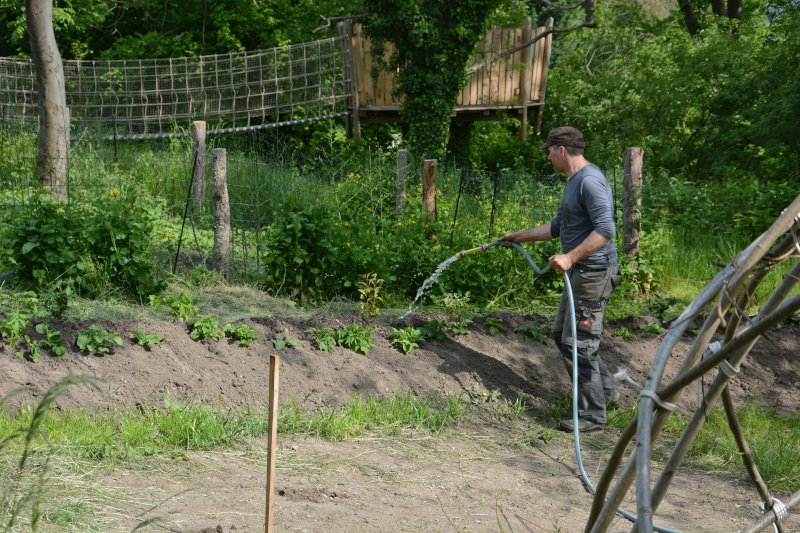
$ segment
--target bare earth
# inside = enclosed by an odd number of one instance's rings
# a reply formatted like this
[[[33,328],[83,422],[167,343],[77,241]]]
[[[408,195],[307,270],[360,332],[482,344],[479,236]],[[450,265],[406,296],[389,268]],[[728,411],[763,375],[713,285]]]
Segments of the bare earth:
[[[99,322],[104,328],[124,334],[126,345],[105,356],[83,355],[74,346],[77,331],[91,324],[54,322],[71,347],[61,359],[45,354],[39,364],[16,358],[6,342],[0,352],[0,397],[23,385],[46,389],[68,374],[89,374],[101,379],[102,393],[87,387],[74,387],[57,403],[59,408],[145,401],[153,406],[166,396],[175,401],[201,399],[235,409],[246,404],[259,407],[267,403],[270,355],[280,355],[280,399],[306,400],[307,406],[333,408],[356,394],[390,394],[403,389],[414,393],[500,390],[511,402],[521,395],[536,416],[546,410],[547,401],[570,390],[566,373],[555,347],[523,342],[523,336],[512,332],[516,326],[543,323],[542,318],[497,312],[491,316],[502,319],[508,332],[489,337],[482,317],[471,326],[471,334],[426,343],[406,356],[387,341],[392,328],[423,324],[423,317],[411,317],[401,322],[376,321],[375,345],[366,356],[338,347],[330,354],[319,350],[305,328],[352,324],[352,317],[299,324],[285,319],[258,318],[246,321],[263,336],[244,348],[223,339],[220,343],[191,341],[186,324],[155,322]],[[571,435],[555,431],[553,439],[543,438],[546,429],[535,419],[500,425],[487,416],[437,435],[408,432],[399,437],[374,436],[337,442],[279,434],[274,531],[341,532],[381,531],[582,532],[592,498],[579,479]],[[182,458],[153,458],[76,477],[61,487],[63,498],[88,505],[87,517],[101,531],[129,531],[143,520],[158,516],[163,520],[143,528],[148,531],[224,532],[264,530],[266,442],[254,442],[245,449],[188,454]],[[746,480],[683,471],[655,516],[658,525],[682,531],[739,531],[759,516],[758,495]],[[800,407],[800,327],[790,324],[759,340],[730,389],[736,401],[750,399],[795,415]],[[660,340],[635,328],[639,319],[605,326],[603,355],[610,368],[626,367],[633,380],[643,383]],[[616,435],[609,431],[587,435],[582,441],[585,469],[593,481],[599,476]],[[167,339],[149,350],[137,346],[126,331],[139,328]],[[665,381],[674,377],[694,337],[688,334],[676,349],[665,373]],[[277,352],[270,341],[280,335],[300,341],[297,347]],[[694,387],[681,399],[683,413],[693,408],[696,393]],[[612,334],[623,325],[640,337],[630,342]],[[788,531],[800,531],[800,519],[796,513],[784,523]],[[623,384],[623,402],[630,407],[637,391]],[[620,518],[610,531],[630,531],[630,523]],[[635,503],[629,498],[625,508],[635,513]],[[23,397],[17,395],[9,407],[14,408]]]

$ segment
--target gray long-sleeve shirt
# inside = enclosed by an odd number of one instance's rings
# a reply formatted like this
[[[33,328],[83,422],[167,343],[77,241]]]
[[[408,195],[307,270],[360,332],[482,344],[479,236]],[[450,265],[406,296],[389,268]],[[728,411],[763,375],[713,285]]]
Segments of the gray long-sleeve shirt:
[[[554,238],[560,237],[562,253],[566,254],[578,246],[594,231],[600,235],[610,240],[598,250],[576,263],[586,268],[605,268],[618,262],[613,239],[615,233],[613,196],[610,185],[600,169],[593,164],[589,164],[573,175],[567,182],[559,209],[551,224],[551,233]]]

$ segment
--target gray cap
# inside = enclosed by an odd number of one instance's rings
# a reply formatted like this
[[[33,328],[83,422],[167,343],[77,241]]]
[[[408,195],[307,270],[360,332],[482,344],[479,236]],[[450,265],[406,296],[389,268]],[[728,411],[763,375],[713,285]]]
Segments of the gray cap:
[[[545,149],[550,146],[569,146],[579,148],[585,148],[585,142],[582,133],[578,130],[569,126],[553,128],[549,133],[546,143],[540,146],[540,149]]]

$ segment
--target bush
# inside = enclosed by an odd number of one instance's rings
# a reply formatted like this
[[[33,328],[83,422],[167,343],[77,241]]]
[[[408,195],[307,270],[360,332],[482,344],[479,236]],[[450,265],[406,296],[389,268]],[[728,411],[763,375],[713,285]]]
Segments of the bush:
[[[69,288],[83,296],[96,296],[115,286],[120,286],[127,293],[142,298],[160,291],[164,285],[157,272],[150,236],[159,213],[158,204],[115,189],[91,203],[82,205],[57,204],[42,194],[34,195],[29,204],[12,208],[5,213],[6,221],[0,235],[1,256],[5,266],[11,268],[21,288],[39,290],[46,286]]]

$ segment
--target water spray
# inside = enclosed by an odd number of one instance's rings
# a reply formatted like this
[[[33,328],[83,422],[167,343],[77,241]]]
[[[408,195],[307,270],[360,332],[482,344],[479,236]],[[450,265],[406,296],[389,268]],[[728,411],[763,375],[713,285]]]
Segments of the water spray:
[[[585,471],[582,461],[578,424],[578,362],[574,298],[568,273],[564,271],[563,276],[568,298],[570,313],[570,323],[572,334],[572,411],[574,442],[575,452],[581,478],[588,490],[594,495],[596,491],[594,486],[589,479]],[[509,241],[493,241],[468,250],[463,250],[450,257],[439,265],[432,276],[425,281],[418,291],[414,301],[410,304],[409,310],[399,318],[403,318],[412,312],[413,306],[422,295],[427,288],[431,287],[445,269],[457,260],[476,253],[486,251],[498,245],[510,245],[519,250],[537,273],[541,275],[550,269],[549,265],[540,269],[535,263],[526,250],[516,243]],[[616,512],[631,522],[636,522],[637,517],[619,507]],[[680,533],[680,532],[659,526],[653,524],[653,529],[661,533]]]

